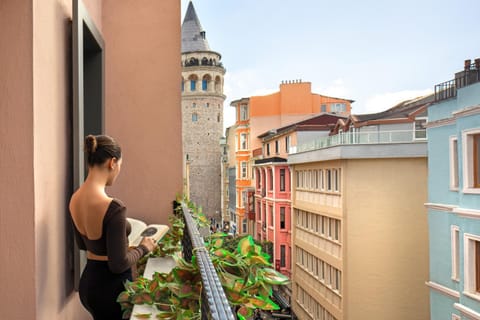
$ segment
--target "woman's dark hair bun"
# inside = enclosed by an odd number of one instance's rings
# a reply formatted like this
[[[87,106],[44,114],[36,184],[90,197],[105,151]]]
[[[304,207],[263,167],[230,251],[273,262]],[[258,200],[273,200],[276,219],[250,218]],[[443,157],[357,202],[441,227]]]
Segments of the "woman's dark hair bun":
[[[87,135],[85,139],[85,153],[86,151],[89,155],[90,154],[94,153],[97,149],[97,140],[95,136],[93,135]]]
[[[89,166],[97,165],[105,163],[109,159],[113,158],[120,159],[122,155],[121,152],[121,148],[112,137],[105,135],[92,135],[90,134],[85,137],[84,149],[85,153],[87,162]]]

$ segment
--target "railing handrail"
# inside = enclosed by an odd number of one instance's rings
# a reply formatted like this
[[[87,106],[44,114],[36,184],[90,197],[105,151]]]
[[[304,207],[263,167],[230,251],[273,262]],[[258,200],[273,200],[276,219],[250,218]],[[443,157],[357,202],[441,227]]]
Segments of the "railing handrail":
[[[202,293],[202,320],[210,319],[215,320],[232,320],[236,319],[233,313],[215,269],[211,260],[208,252],[204,245],[203,237],[201,236],[196,224],[191,215],[190,211],[184,202],[181,204],[187,232],[184,233],[183,246],[183,254],[185,259],[191,260],[194,250],[201,275],[203,288]]]
[[[358,132],[360,131],[350,132],[344,132],[330,136],[323,136],[314,140],[298,145],[294,153],[298,153],[326,148],[334,146],[343,145],[378,144],[407,143],[413,143],[423,141],[426,139],[426,129],[417,130],[413,130],[408,130],[376,131]]]

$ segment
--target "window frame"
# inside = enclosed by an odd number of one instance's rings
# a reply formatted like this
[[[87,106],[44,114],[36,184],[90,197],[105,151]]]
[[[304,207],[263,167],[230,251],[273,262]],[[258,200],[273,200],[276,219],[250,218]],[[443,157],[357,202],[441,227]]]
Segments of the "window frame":
[[[413,134],[414,140],[426,140],[427,138],[427,131],[425,127],[426,123],[428,122],[428,118],[426,117],[418,117],[414,119],[413,126]],[[422,123],[424,128],[422,131],[417,128],[417,124],[419,123]],[[418,136],[418,133],[420,132],[424,133],[424,136]]]
[[[480,175],[480,170],[478,162],[480,155],[480,147],[478,144],[480,144],[480,128],[473,129],[465,130],[462,133],[462,159],[463,181],[463,193],[474,194],[480,194],[480,177],[477,176]],[[475,159],[477,163],[477,167],[475,164]],[[478,140],[477,145],[474,143]]]
[[[459,227],[455,225],[452,225],[451,228],[451,279],[458,282],[459,281],[460,267],[460,247]]]
[[[464,294],[469,297],[478,301],[480,301],[480,236],[472,234],[464,233],[464,240]]]
[[[244,104],[241,104],[239,107],[239,120],[241,121],[245,121],[249,119],[249,110],[248,105]]]
[[[458,140],[457,136],[452,136],[449,140],[449,163],[450,183],[449,181],[450,186],[450,190],[454,191],[458,191],[459,187],[459,167],[458,154],[459,156],[458,149]]]
[[[279,221],[279,225],[281,230],[285,230],[286,228],[286,208],[282,206],[281,208],[280,206]]]
[[[279,171],[279,191],[284,192],[286,189],[286,169],[284,168],[280,168]]]
[[[248,165],[247,161],[240,161],[240,174],[241,180],[244,180],[248,178]]]

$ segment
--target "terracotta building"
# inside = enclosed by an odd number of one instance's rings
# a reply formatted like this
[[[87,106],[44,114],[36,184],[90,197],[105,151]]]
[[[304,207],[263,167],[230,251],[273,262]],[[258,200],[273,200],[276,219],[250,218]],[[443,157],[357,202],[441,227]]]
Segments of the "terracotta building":
[[[235,139],[235,145],[229,147],[235,150],[236,174],[236,220],[238,233],[254,233],[254,222],[248,220],[246,215],[247,211],[248,193],[253,194],[255,190],[253,167],[255,159],[261,157],[262,140],[257,137],[267,131],[301,121],[323,112],[335,112],[340,115],[350,115],[352,100],[330,97],[311,92],[311,82],[293,81],[286,81],[281,83],[279,92],[263,96],[255,96],[239,99],[231,102],[231,106],[236,108]]]
[[[84,134],[104,132],[116,138],[122,147],[124,159],[122,171],[115,185],[107,189],[108,193],[122,200],[126,204],[129,216],[152,222],[168,223],[167,218],[172,211],[172,202],[182,189],[181,96],[179,85],[181,78],[180,49],[180,1],[169,1],[99,0],[2,0],[0,7],[0,57],[2,68],[0,75],[0,252],[2,256],[0,305],[1,319],[82,320],[89,318],[79,300],[74,280],[79,271],[68,212],[68,201],[75,187],[82,182],[84,164],[81,150]]]

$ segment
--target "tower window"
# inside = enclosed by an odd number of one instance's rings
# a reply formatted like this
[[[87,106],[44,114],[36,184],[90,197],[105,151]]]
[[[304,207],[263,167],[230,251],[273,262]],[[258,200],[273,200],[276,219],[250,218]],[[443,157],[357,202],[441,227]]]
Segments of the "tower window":
[[[202,89],[203,91],[207,91],[207,89],[208,83],[206,79],[203,79],[202,82]]]
[[[193,113],[192,116],[192,122],[197,122],[198,120],[198,114],[197,113]]]
[[[190,87],[191,91],[195,91],[196,89],[196,81],[194,80],[190,80]]]

